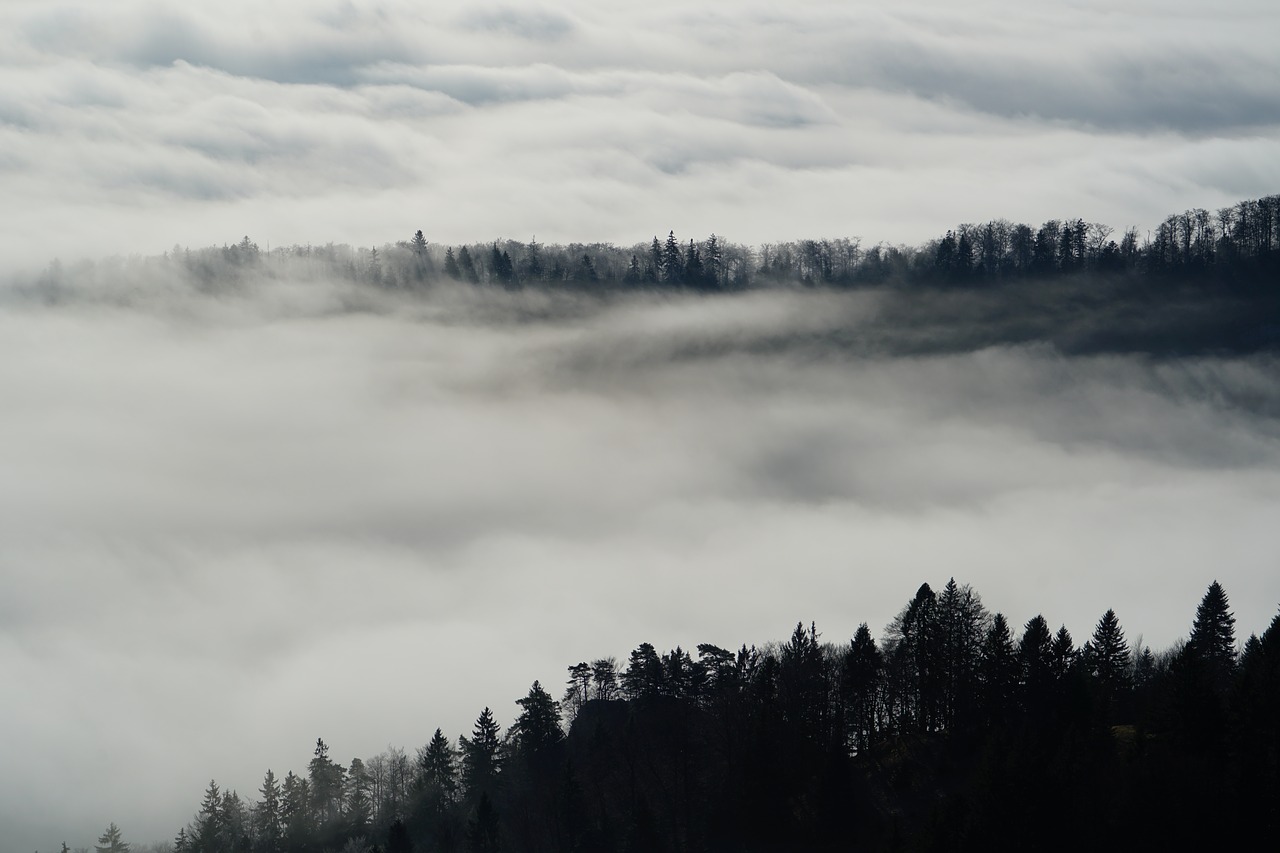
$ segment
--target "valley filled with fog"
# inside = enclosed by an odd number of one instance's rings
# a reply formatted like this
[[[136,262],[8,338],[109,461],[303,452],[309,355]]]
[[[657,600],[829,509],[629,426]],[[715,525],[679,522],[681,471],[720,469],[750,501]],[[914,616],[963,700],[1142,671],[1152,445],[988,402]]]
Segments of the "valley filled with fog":
[[[961,333],[977,296],[928,301],[888,288],[765,287],[711,296],[656,290],[590,295],[570,290],[475,287],[441,279],[411,294],[297,270],[209,289],[159,259],[109,274],[72,268],[40,286],[8,286],[0,297],[0,559],[6,580],[0,667],[10,681],[0,705],[0,766],[24,768],[0,781],[0,824],[26,823],[37,838],[66,831],[44,803],[74,799],[86,839],[114,819],[136,840],[171,838],[210,777],[249,794],[264,767],[301,767],[318,735],[342,758],[423,745],[436,727],[461,733],[487,704],[505,727],[533,677],[557,689],[567,664],[635,647],[768,642],[813,619],[825,642],[846,643],[863,620],[878,634],[922,583],[969,582],[1016,627],[1038,613],[1084,637],[1104,609],[1115,608],[1131,638],[1159,650],[1185,635],[1199,594],[1215,578],[1229,591],[1242,637],[1267,626],[1280,600],[1273,521],[1280,516],[1280,370],[1272,353],[1163,355],[1095,349],[1072,355],[1055,344],[986,334],[972,347]]]

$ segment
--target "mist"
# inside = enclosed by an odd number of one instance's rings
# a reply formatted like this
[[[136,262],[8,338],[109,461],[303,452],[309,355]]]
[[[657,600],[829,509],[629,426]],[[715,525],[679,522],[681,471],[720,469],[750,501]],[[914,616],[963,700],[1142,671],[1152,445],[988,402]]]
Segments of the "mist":
[[[437,726],[456,738],[487,704],[505,727],[533,678],[558,691],[568,665],[636,647],[768,642],[813,619],[826,642],[845,643],[863,620],[878,634],[923,582],[968,581],[1016,627],[1039,612],[1081,637],[1112,607],[1130,635],[1159,650],[1185,636],[1199,596],[1214,578],[1229,591],[1242,636],[1266,626],[1280,602],[1273,543],[1280,502],[1280,371],[1273,354],[1189,356],[1067,350],[1044,341],[968,346],[936,313],[888,290],[764,289],[711,297],[656,292],[594,296],[551,290],[508,291],[439,283],[424,294],[395,293],[300,272],[209,290],[161,260],[61,270],[56,286],[9,285],[0,298],[0,574],[1,669],[9,680],[0,702],[0,820],[10,850],[86,845],[112,820],[135,842],[168,839],[189,819],[209,778],[252,798],[265,770],[303,769],[317,736],[342,760],[423,745]]]

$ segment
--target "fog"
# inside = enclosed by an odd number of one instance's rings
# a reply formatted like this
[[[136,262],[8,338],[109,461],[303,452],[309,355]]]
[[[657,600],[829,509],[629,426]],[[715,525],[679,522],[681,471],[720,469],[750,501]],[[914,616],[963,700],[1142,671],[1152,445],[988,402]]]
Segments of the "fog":
[[[1216,577],[1230,593],[1242,636],[1266,627],[1280,601],[1273,543],[1280,502],[1280,372],[1273,356],[1176,358],[1115,354],[1067,356],[1045,343],[925,352],[893,343],[928,335],[889,293],[764,290],[711,298],[650,294],[607,297],[438,285],[421,297],[305,277],[245,281],[240,287],[202,291],[163,262],[67,271],[58,290],[7,287],[0,298],[0,570],[0,669],[8,681],[0,699],[0,816],[7,851],[87,845],[113,819],[134,842],[171,838],[192,815],[210,778],[252,797],[265,770],[303,770],[318,736],[340,761],[425,743],[437,725],[456,738],[488,704],[505,727],[532,680],[559,686],[569,664],[654,645],[766,643],[813,619],[827,642],[845,643],[863,620],[878,634],[923,582],[968,581],[1016,626],[1040,612],[1084,640],[1103,611],[1115,607],[1127,632],[1158,650],[1185,636],[1201,594]]]

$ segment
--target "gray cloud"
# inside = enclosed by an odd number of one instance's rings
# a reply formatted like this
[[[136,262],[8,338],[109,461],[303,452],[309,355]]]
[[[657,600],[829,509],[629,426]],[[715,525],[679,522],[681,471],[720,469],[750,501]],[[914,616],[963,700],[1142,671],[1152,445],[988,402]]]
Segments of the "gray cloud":
[[[1280,179],[1276,65],[1266,34],[1276,14],[1269,5],[1240,0],[1212,11],[1135,3],[1029,9],[996,1],[962,11],[937,4],[890,10],[844,4],[810,4],[784,11],[762,3],[651,4],[623,9],[575,2],[528,6],[404,2],[196,6],[122,1],[111,4],[8,2],[1,12],[0,140],[7,195],[0,250],[10,263],[39,264],[67,252],[58,226],[93,211],[98,221],[74,257],[198,245],[248,232],[277,243],[336,239],[370,245],[421,227],[437,242],[537,233],[548,239],[630,242],[669,228],[690,234],[721,233],[745,242],[856,233],[868,240],[920,241],[962,221],[1004,217],[1038,222],[1063,215],[1145,228],[1185,206],[1215,207],[1272,191]]]

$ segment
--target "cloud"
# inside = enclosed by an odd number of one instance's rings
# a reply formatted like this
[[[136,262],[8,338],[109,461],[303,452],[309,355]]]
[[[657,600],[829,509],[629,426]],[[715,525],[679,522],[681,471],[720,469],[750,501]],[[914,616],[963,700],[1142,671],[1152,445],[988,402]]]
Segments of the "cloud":
[[[916,243],[962,221],[1001,217],[1039,222],[1062,215],[1146,228],[1186,206],[1215,207],[1273,191],[1280,175],[1277,67],[1265,37],[1274,9],[1242,0],[1215,12],[1135,3],[1029,9],[995,1],[961,12],[938,4],[891,10],[845,4],[809,4],[786,10],[756,2],[606,8],[587,3],[524,6],[385,2],[196,6],[122,1],[113,3],[4,4],[0,126],[7,194],[0,249],[9,264],[38,265],[66,252],[59,226],[91,213],[97,220],[76,258],[205,244],[254,230],[280,242],[341,241],[375,245],[420,226],[441,242],[538,233],[552,239],[632,242],[658,230],[726,234],[745,242],[841,234]]]

